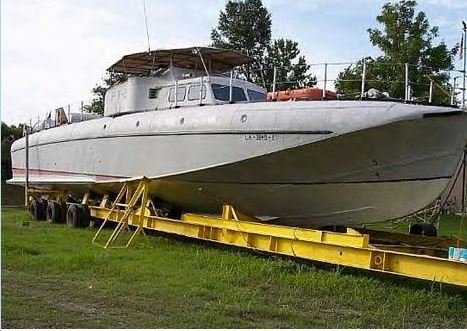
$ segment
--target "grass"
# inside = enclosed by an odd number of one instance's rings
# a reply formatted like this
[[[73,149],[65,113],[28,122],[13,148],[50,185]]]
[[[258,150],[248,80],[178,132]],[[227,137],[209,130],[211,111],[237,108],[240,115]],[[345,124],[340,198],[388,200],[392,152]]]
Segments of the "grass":
[[[2,215],[2,327],[7,328],[426,328],[467,328],[467,289],[348,269],[339,269],[296,262],[289,259],[258,255],[243,251],[209,246],[200,242],[151,236],[146,239],[139,238],[135,246],[126,250],[104,250],[90,243],[94,232],[88,229],[70,229],[65,226],[32,221],[24,223],[29,217],[26,212],[16,209],[3,209]]]

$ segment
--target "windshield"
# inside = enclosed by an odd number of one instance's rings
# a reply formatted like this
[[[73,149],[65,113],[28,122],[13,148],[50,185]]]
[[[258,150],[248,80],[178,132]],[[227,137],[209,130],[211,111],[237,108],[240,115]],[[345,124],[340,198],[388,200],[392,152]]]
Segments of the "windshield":
[[[267,99],[267,97],[265,93],[259,92],[254,90],[248,89],[247,91],[250,101],[266,101]]]
[[[216,99],[222,101],[229,101],[230,89],[230,87],[226,85],[216,84],[211,84],[213,93],[215,98]],[[233,86],[232,89],[232,101],[247,101],[247,99],[244,91],[242,88]]]

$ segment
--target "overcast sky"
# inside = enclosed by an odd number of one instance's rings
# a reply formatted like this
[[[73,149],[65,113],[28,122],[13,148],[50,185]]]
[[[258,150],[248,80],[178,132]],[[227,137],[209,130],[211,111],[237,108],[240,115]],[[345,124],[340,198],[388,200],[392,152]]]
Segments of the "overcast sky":
[[[89,101],[92,87],[99,82],[107,67],[125,54],[147,50],[142,0],[2,0],[1,5],[1,119],[9,124],[23,122],[61,106],[71,105],[73,111],[78,109],[80,100]],[[368,55],[377,55],[379,51],[370,45],[366,28],[377,26],[375,19],[385,1],[373,0],[263,0],[272,15],[273,27],[273,38],[284,37],[297,41],[308,62],[320,62],[353,61]],[[209,44],[210,29],[216,25],[219,12],[225,5],[225,0],[146,0],[151,49]],[[427,13],[431,24],[439,26],[441,39],[451,47],[461,39],[461,19],[467,20],[467,0],[419,0],[419,8]]]

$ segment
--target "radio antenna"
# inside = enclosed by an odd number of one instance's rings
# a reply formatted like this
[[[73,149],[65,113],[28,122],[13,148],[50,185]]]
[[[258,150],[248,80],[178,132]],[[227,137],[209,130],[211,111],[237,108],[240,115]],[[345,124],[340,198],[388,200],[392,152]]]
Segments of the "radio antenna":
[[[147,37],[148,51],[149,52],[151,51],[150,46],[150,42],[148,26],[147,17],[146,9],[145,0],[142,0],[143,6],[144,15],[145,21],[146,33]]]

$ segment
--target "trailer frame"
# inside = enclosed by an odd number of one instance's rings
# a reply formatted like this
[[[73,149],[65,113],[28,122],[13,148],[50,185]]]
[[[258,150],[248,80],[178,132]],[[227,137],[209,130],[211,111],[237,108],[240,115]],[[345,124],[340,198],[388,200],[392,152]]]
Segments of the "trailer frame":
[[[180,236],[268,253],[389,274],[467,287],[467,263],[453,260],[447,258],[447,248],[452,245],[466,244],[456,238],[437,238],[393,233],[355,228],[346,228],[344,232],[325,231],[265,223],[238,211],[233,205],[224,204],[220,215],[209,215],[189,213],[183,213],[179,220],[159,215],[149,196],[150,179],[142,177],[121,182],[122,187],[114,200],[106,194],[98,204],[94,204],[87,192],[79,205],[89,209],[88,217],[101,223],[92,240],[93,243],[104,248],[128,248],[139,234],[145,235],[145,230],[153,230],[157,232]],[[110,222],[115,225],[112,231],[102,231]],[[123,244],[118,245],[122,238],[122,233],[127,233],[129,237]],[[102,243],[102,235],[110,233],[109,237]],[[69,208],[75,203],[67,203]]]

